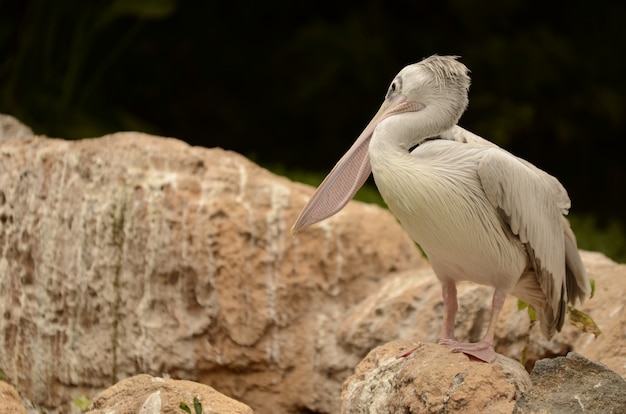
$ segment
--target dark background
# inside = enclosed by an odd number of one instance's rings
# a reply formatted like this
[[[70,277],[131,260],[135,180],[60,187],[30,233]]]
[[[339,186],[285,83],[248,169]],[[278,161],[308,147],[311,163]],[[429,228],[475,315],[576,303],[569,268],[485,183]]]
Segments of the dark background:
[[[86,1],[0,0],[0,112],[14,115],[41,134],[72,139],[97,136],[120,130],[136,130],[179,138],[195,145],[233,149],[264,165],[290,170],[328,171],[362,130],[381,102],[389,82],[402,67],[435,53],[460,55],[471,71],[470,107],[459,123],[464,127],[495,142],[560,178],[573,201],[572,213],[586,215],[600,228],[626,222],[625,191],[626,166],[621,146],[625,136],[626,94],[626,7],[624,1],[556,2],[517,0],[482,1],[306,2],[131,0]]]

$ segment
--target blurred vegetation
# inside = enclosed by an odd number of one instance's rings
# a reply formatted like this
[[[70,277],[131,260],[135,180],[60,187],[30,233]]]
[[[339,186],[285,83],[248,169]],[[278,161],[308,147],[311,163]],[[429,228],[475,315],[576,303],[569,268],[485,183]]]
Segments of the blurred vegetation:
[[[388,83],[401,67],[434,53],[459,55],[472,72],[470,105],[460,124],[557,176],[569,191],[573,203],[572,222],[582,248],[605,251],[612,257],[624,261],[624,224],[626,220],[626,166],[618,146],[625,139],[626,99],[626,61],[620,52],[626,43],[626,3],[618,1],[536,3],[522,0],[486,0],[479,5],[468,1],[329,2],[192,2],[172,0],[56,0],[0,0],[0,112],[14,115],[40,134],[75,139],[124,130],[136,130],[183,139],[191,144],[232,149],[265,164],[282,164],[287,171],[328,171],[356,137],[381,102]]]

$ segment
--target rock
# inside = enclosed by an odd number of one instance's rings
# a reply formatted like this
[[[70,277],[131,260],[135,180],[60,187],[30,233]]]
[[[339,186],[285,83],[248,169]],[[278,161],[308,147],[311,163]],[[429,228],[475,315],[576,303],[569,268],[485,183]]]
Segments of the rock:
[[[221,394],[211,387],[191,381],[182,380],[164,379],[143,374],[126,379],[103,391],[95,397],[85,414],[130,413],[153,414],[185,414],[180,407],[181,402],[186,404],[193,414],[195,412],[193,402],[195,397],[201,403],[204,414],[252,414],[253,410],[248,406]]]
[[[626,295],[626,265],[616,263],[600,253],[592,252],[583,252],[583,259],[587,267],[590,277],[596,281],[596,292],[594,297],[585,303],[581,309],[590,314],[602,330],[602,334],[596,338],[590,334],[582,334],[574,326],[568,326],[577,333],[570,348],[592,360],[602,363],[626,380],[626,345],[624,347],[626,319],[626,303],[624,299]]]
[[[219,149],[194,148],[180,141],[133,133],[121,133],[99,138],[71,142],[40,137],[0,140],[0,316],[0,366],[25,399],[49,409],[70,412],[72,397],[85,394],[89,398],[120,380],[142,373],[199,381],[251,406],[257,413],[310,411],[332,413],[339,411],[339,389],[363,355],[342,347],[337,336],[341,322],[352,307],[367,297],[392,272],[425,267],[425,260],[387,210],[352,201],[342,213],[293,237],[289,228],[314,189],[274,175],[237,154]]]
[[[419,272],[412,270],[397,273],[386,278],[381,282],[379,288],[374,291],[365,299],[351,309],[341,325],[339,336],[342,345],[363,356],[373,348],[396,338],[411,341],[438,343],[443,319],[443,304],[440,283],[432,269],[429,268]],[[458,288],[459,311],[457,316],[456,333],[458,337],[472,341],[478,341],[486,328],[490,313],[492,289],[473,284],[461,284]]]
[[[342,389],[341,414],[378,413],[481,413],[486,412],[503,413],[512,411],[516,400],[531,387],[531,380],[524,367],[517,362],[506,357],[499,355],[494,363],[489,364],[473,360],[463,354],[455,353],[444,347],[437,344],[422,343],[415,352],[405,358],[397,358],[398,354],[412,348],[416,344],[406,341],[399,340],[384,345],[373,350],[357,367],[355,373],[344,382]]]
[[[514,413],[547,413],[562,414],[585,413],[620,414],[626,412],[626,381],[614,372],[601,364],[593,362],[576,353],[569,353],[566,357],[540,360],[536,364],[530,376],[534,387],[516,402]]]
[[[33,135],[33,131],[27,126],[20,122],[19,120],[12,116],[0,113],[0,140],[4,139],[25,137]]]
[[[22,404],[19,396],[16,389],[11,385],[4,381],[0,380],[0,414],[26,414],[28,413],[26,409]]]

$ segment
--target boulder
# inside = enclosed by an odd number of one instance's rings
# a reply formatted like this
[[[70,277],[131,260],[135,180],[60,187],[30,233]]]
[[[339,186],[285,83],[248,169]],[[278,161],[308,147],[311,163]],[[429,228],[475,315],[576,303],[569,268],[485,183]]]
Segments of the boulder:
[[[293,237],[289,228],[314,189],[273,174],[233,152],[189,146],[181,141],[135,133],[121,133],[73,142],[34,136],[0,140],[0,315],[0,367],[26,400],[47,409],[69,412],[75,395],[92,396],[120,380],[143,373],[202,382],[247,404],[259,413],[310,411],[338,412],[341,384],[363,356],[341,346],[336,333],[349,310],[373,292],[390,273],[427,266],[416,246],[385,209],[352,201],[342,213]]]
[[[252,409],[246,405],[225,396],[209,386],[190,381],[167,379],[142,374],[121,381],[97,395],[84,414],[133,413],[148,414],[185,414],[180,405],[183,403],[189,408],[191,413],[195,413],[194,400],[201,405],[203,414],[253,414]]]
[[[531,375],[533,387],[516,402],[514,413],[518,414],[529,413],[563,413],[618,414],[626,412],[626,381],[604,365],[591,361],[576,353],[570,353],[565,357],[559,357],[541,360],[536,363]]]
[[[25,125],[13,116],[0,113],[0,140],[4,139],[25,137],[32,136],[33,132],[31,128]]]
[[[381,282],[377,290],[371,292],[369,296],[350,309],[340,327],[339,336],[341,343],[345,348],[353,350],[356,354],[365,356],[371,349],[396,338],[411,341],[438,343],[443,319],[443,303],[440,283],[430,267],[421,271],[410,270],[390,275]],[[478,341],[484,333],[490,314],[491,297],[493,289],[468,283],[459,285],[458,290],[459,308],[456,323],[456,333],[459,338],[471,341]]]
[[[380,414],[409,413],[501,413],[512,412],[516,400],[531,387],[530,377],[522,365],[512,359],[499,355],[494,363],[489,364],[472,360],[462,353],[454,353],[441,345],[427,343],[417,344],[406,341],[398,340],[374,349],[367,356],[356,368],[355,373],[344,382],[342,390],[341,414],[375,413]],[[406,358],[397,356],[417,345],[417,349]]]
[[[26,409],[22,404],[20,397],[16,389],[11,385],[4,381],[0,380],[0,414],[26,414],[28,413]]]

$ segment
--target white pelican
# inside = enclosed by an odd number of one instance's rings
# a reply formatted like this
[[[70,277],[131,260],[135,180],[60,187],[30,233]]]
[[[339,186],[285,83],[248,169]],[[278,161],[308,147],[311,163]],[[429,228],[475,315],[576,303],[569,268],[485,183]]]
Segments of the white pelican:
[[[496,322],[507,294],[511,294],[529,303],[536,310],[543,332],[548,339],[563,326],[567,303],[581,302],[590,294],[590,286],[573,234],[565,217],[571,204],[566,191],[556,178],[488,141],[460,127],[457,123],[468,104],[469,77],[467,68],[454,57],[436,55],[402,69],[392,82],[380,109],[356,141],[324,180],[302,211],[292,229],[294,233],[336,213],[350,200],[372,172],[377,186],[385,202],[407,232],[424,250],[442,286],[444,313],[440,344],[488,362],[495,360],[494,341]],[[454,326],[457,307],[456,282],[469,281],[494,287],[491,318],[485,335],[478,343],[462,343],[454,340]]]

